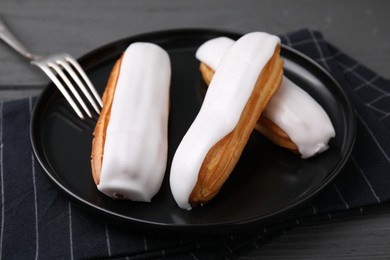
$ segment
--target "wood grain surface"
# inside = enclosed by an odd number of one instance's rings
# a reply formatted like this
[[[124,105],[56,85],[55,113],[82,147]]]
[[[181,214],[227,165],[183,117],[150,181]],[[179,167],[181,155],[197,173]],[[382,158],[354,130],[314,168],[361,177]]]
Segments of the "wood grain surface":
[[[78,1],[74,0],[37,0],[33,1],[19,0],[0,0],[0,15],[23,43],[33,52],[40,54],[47,54],[65,51],[77,57],[98,47],[121,38],[141,33],[176,28],[207,28],[224,29],[243,33],[256,30],[262,30],[277,34],[281,34],[302,28],[314,28],[324,33],[326,39],[345,52],[383,76],[390,78],[390,1],[370,0],[343,1],[329,0],[320,0],[316,1],[302,0],[289,1],[285,0],[244,0],[240,1],[228,0],[223,1],[213,0],[182,1],[178,0],[141,0],[123,1],[89,0]],[[240,252],[239,259],[340,259],[390,259],[390,205],[371,212],[352,217],[328,221],[308,226],[300,226],[275,239],[250,251]],[[48,81],[44,75],[0,41],[0,100],[9,100],[38,94]]]
[[[187,1],[172,0],[158,1],[143,0],[121,1],[91,0],[78,1],[42,0],[29,1],[19,0],[0,0],[0,14],[19,38],[31,51],[41,54],[46,54],[66,51],[77,57],[100,46],[121,38],[145,32],[176,28],[215,28],[243,32],[262,30],[277,34],[281,34],[304,27],[314,28],[322,31],[327,39],[344,51],[384,76],[390,77],[390,60],[389,5],[388,1],[337,1],[333,0],[317,1],[302,0],[288,1],[258,0],[228,1],[207,0]],[[46,79],[43,75],[7,47],[1,43],[0,48],[0,64],[7,64],[0,67],[0,85],[34,85],[46,83]]]

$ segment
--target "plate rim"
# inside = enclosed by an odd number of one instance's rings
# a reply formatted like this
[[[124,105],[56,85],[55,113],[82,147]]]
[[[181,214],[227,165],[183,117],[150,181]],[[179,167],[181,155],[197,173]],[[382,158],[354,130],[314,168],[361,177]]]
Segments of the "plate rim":
[[[303,196],[287,206],[264,215],[240,220],[219,223],[205,224],[175,224],[163,223],[129,217],[106,209],[90,202],[82,198],[66,187],[58,180],[54,177],[55,173],[52,173],[50,167],[40,155],[37,140],[34,136],[35,130],[35,125],[39,117],[37,114],[40,107],[42,107],[45,99],[51,96],[52,93],[58,91],[50,81],[35,101],[32,112],[29,131],[31,144],[35,157],[42,168],[44,173],[70,198],[84,205],[89,209],[120,221],[122,223],[138,224],[141,226],[155,229],[159,229],[177,231],[194,231],[198,232],[207,228],[209,233],[210,229],[217,230],[228,228],[229,231],[246,226],[255,225],[259,223],[264,223],[271,218],[291,213],[293,209],[298,209],[311,200],[337,177],[349,159],[355,143],[356,137],[356,115],[353,107],[345,91],[337,80],[326,70],[321,65],[305,54],[285,44],[281,44],[282,48],[305,60],[326,76],[338,89],[338,94],[342,97],[344,105],[347,109],[346,114],[351,114],[347,119],[346,124],[350,126],[350,134],[346,143],[349,144],[343,159],[339,160],[330,174],[322,180],[320,184]],[[201,36],[206,34],[231,36],[232,37],[240,37],[243,33],[226,30],[216,29],[191,28],[185,29],[172,29],[155,31],[138,34],[126,37],[107,43],[84,54],[77,59],[82,67],[90,59],[98,53],[111,49],[115,46],[136,41],[140,39],[162,37],[167,38],[171,35],[188,34],[192,35],[197,34]]]

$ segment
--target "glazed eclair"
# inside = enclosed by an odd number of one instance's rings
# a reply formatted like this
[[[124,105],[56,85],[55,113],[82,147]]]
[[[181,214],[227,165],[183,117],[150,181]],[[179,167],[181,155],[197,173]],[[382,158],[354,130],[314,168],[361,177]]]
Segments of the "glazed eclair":
[[[271,99],[260,118],[255,128],[273,142],[294,152],[301,154],[301,158],[308,158],[327,150],[329,146],[328,143],[331,138],[335,137],[335,130],[329,117],[325,111],[309,94],[299,87],[293,82],[284,76],[280,88],[277,92]],[[222,59],[225,54],[234,43],[234,40],[226,37],[220,37],[208,41],[199,47],[196,53],[196,57],[201,63],[199,68],[204,81],[209,84]]]
[[[260,32],[255,32],[244,35],[225,53],[211,82],[198,115],[183,138],[174,156],[170,173],[170,185],[173,196],[177,204],[184,209],[189,209],[198,204],[202,204],[213,198],[218,192],[234,168],[254,128],[257,121],[268,102],[280,86],[283,73],[283,61],[279,55],[280,47],[280,38],[269,34]]]
[[[115,198],[149,202],[159,190],[166,170],[167,158],[167,140],[171,70],[170,60],[167,52],[155,44],[138,42],[130,45],[116,63],[111,72],[103,97],[103,108],[95,128],[92,145],[91,162],[93,179],[100,191],[108,196]]]

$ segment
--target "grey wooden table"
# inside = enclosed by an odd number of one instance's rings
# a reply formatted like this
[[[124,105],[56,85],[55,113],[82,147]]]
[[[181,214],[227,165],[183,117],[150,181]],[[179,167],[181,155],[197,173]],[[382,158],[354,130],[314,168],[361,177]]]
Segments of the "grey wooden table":
[[[192,1],[168,0],[164,1],[154,0],[113,1],[99,0],[70,1],[54,0],[38,0],[34,1],[14,0],[0,0],[0,14],[11,28],[33,52],[44,54],[66,51],[77,57],[98,47],[118,39],[140,33],[175,28],[213,28],[244,32],[262,30],[277,34],[284,33],[304,27],[314,28],[322,31],[327,39],[346,53],[385,77],[390,78],[390,2],[375,0],[340,1],[332,0],[311,1],[307,0],[269,0],[261,1],[251,0],[233,1],[202,0]],[[336,258],[357,259],[390,258],[390,207],[386,206],[358,216],[323,222],[315,225],[298,227],[254,250],[242,253],[240,259],[250,259],[256,257],[271,259],[315,259]],[[0,100],[9,100],[39,94],[47,81],[46,77],[2,43],[0,43]]]

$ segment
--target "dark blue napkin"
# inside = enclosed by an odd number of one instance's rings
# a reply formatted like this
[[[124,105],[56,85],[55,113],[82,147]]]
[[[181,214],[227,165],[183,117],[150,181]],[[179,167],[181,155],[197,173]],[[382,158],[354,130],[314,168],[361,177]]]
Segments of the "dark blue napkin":
[[[175,259],[194,259],[215,258],[233,255],[242,250],[249,250],[273,237],[284,233],[295,226],[349,214],[361,213],[373,206],[390,201],[390,142],[389,138],[390,116],[390,82],[351,58],[327,42],[319,32],[308,30],[302,30],[281,36],[283,42],[313,58],[333,75],[347,93],[356,110],[358,127],[356,143],[351,158],[340,175],[311,202],[292,216],[267,226],[237,234],[206,236],[171,234],[167,235],[159,233],[135,231],[108,224],[86,212],[75,205],[49,181],[32,153],[29,137],[29,125],[34,99],[30,98],[16,101],[0,103],[0,258],[9,259],[73,259],[96,258],[135,259],[164,257]]]

